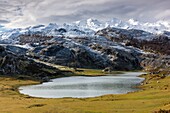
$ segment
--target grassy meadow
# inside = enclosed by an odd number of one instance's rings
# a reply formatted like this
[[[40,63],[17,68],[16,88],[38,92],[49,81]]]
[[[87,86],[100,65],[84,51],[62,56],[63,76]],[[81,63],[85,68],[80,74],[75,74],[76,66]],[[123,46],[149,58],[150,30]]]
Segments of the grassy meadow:
[[[167,110],[170,110],[170,76],[164,78],[158,75],[143,75],[146,79],[141,86],[139,86],[142,90],[136,92],[132,92],[127,94],[112,95],[108,95],[92,98],[81,99],[75,98],[52,99],[35,98],[20,94],[19,95],[18,88],[20,86],[32,84],[38,84],[40,83],[36,81],[26,80],[19,80],[14,78],[10,78],[1,76],[0,79],[0,113],[149,113],[151,112],[160,113]],[[102,71],[96,70],[85,70],[87,71],[77,73],[83,75],[83,72],[87,77],[88,73],[92,73],[92,75],[101,75]]]

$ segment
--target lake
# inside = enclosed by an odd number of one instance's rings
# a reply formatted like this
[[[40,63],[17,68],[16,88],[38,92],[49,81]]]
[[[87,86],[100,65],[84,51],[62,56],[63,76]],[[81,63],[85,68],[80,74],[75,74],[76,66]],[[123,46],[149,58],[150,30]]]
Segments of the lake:
[[[124,94],[129,92],[133,92],[139,90],[139,89],[135,87],[140,84],[144,79],[144,78],[136,77],[144,73],[142,72],[128,72],[124,74],[119,74],[106,76],[92,77],[79,76],[67,77],[59,78],[51,80],[51,82],[47,82],[42,84],[37,85],[23,86],[19,88],[19,92],[33,97],[52,98],[62,98],[66,97],[81,98],[95,97],[110,94]]]

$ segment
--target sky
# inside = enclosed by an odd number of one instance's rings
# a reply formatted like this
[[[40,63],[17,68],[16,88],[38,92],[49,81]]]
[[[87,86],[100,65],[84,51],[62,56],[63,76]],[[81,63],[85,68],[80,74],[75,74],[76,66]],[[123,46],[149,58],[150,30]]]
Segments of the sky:
[[[170,0],[0,0],[0,25],[3,25],[7,27],[25,27],[39,24],[58,23],[58,24],[71,22],[90,18],[94,18],[105,21],[105,20],[109,20],[113,18],[118,18],[122,20],[127,20],[132,18],[140,21],[147,22],[154,22],[160,20],[170,21]]]

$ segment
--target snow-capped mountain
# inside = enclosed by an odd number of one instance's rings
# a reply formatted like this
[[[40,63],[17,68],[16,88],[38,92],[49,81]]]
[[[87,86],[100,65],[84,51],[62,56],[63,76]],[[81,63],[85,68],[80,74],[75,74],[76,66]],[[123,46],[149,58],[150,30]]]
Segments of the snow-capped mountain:
[[[0,39],[1,43],[12,43],[12,40],[15,44],[18,40],[18,37],[22,35],[32,35],[49,36],[67,36],[71,37],[78,36],[82,37],[83,35],[83,37],[88,35],[88,36],[90,35],[91,36],[95,34],[95,31],[89,28],[83,27],[78,26],[74,24],[68,24],[58,25],[54,23],[50,23],[50,24],[46,26],[44,25],[39,25],[31,27],[28,27],[24,29],[19,28],[17,29],[11,29],[4,31],[1,30],[0,35]]]
[[[131,19],[127,21],[123,21],[119,19],[115,18],[112,19],[112,20],[104,22],[105,21],[100,21],[96,19],[91,19],[83,20],[71,23],[72,24],[66,24],[66,23],[62,25],[58,25],[54,23],[50,23],[49,25],[39,25],[26,28],[18,29],[7,29],[2,26],[0,26],[0,41],[4,43],[10,43],[19,41],[18,36],[23,35],[32,35],[51,36],[63,36],[72,37],[79,36],[77,37],[93,36],[99,30],[101,30],[105,28],[110,27],[122,29],[133,29],[142,30],[150,33],[157,34],[164,34],[166,30],[166,35],[168,35],[170,31],[170,23],[169,23],[165,21],[160,21],[153,23],[147,23],[141,22]]]
[[[165,31],[170,31],[170,23],[169,23],[165,21],[158,21],[154,23],[148,23],[150,22],[145,23],[136,21],[132,19],[131,19],[127,22],[132,26],[130,28],[143,30],[149,32],[157,34],[160,34],[164,32]]]
[[[127,21],[123,21],[119,19],[115,18],[112,19],[112,20],[104,22],[100,21],[96,19],[89,19],[75,22],[74,21],[75,25],[82,27],[88,28],[93,30],[96,31],[103,29],[107,27],[112,27],[124,29],[134,29],[143,30],[151,33],[158,34],[163,33],[165,31],[170,31],[170,23],[169,23],[165,21],[158,21],[154,23],[145,22],[147,23],[136,21],[138,20],[130,19]]]
[[[0,33],[1,33],[7,30],[4,26],[0,25]]]
[[[43,61],[57,64],[58,65],[69,66],[76,65],[81,68],[95,68],[104,69],[111,66],[115,70],[132,70],[141,69],[141,62],[144,58],[140,55],[145,55],[153,53],[155,54],[170,55],[170,37],[170,30],[169,23],[161,21],[154,23],[143,23],[136,21],[132,19],[126,22],[115,18],[105,22],[99,21],[95,19],[90,19],[79,21],[69,24],[58,25],[54,23],[50,23],[49,25],[40,25],[28,27],[26,28],[10,29],[0,32],[0,44],[8,51],[18,55],[23,55],[29,58],[37,58]]]
[[[102,29],[108,26],[105,26],[104,22],[101,22],[96,19],[91,19],[90,17],[90,19],[78,21],[74,22],[75,25],[83,28],[91,29],[95,31],[101,30]]]
[[[11,30],[7,30],[0,32],[0,43],[14,43],[18,42],[19,38],[18,40],[18,36],[22,35],[21,34],[21,29],[11,29],[13,30],[9,29]]]

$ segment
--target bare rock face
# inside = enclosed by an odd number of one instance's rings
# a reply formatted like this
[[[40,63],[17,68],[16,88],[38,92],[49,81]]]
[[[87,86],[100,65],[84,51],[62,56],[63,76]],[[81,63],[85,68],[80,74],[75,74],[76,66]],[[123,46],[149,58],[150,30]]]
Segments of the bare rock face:
[[[0,52],[4,52],[5,50],[6,49],[2,46],[0,46]]]
[[[141,63],[141,66],[143,66],[145,70],[150,71],[154,71],[169,70],[170,68],[170,56],[164,55],[150,54],[145,55],[141,56],[143,57],[143,59]]]
[[[31,73],[29,74],[35,73],[39,74],[40,70],[43,68],[41,64],[38,64],[27,58],[32,58],[41,60],[47,62],[65,66],[83,68],[89,68],[106,69],[109,67],[113,70],[125,70],[123,71],[132,70],[136,70],[145,69],[149,67],[153,69],[160,67],[168,67],[169,63],[170,47],[170,38],[165,35],[157,35],[147,32],[141,30],[129,29],[108,28],[100,30],[94,35],[86,36],[49,36],[34,34],[21,35],[19,44],[26,44],[31,45],[31,49],[28,49],[17,47],[14,45],[7,45],[6,48],[1,47],[0,50],[5,52],[1,52],[1,65],[4,66],[0,71],[5,74],[16,73],[20,74],[23,73]],[[63,29],[60,29],[59,32],[67,32]],[[156,55],[148,54],[149,52]],[[32,66],[36,68],[32,70]],[[4,69],[10,71],[3,71]],[[26,68],[29,70],[31,71],[27,71]],[[148,53],[143,52],[145,51]]]
[[[140,30],[128,29],[130,30],[123,29],[111,28],[108,28],[101,30],[96,33],[96,35],[104,36],[110,40],[116,42],[121,43],[125,43],[126,46],[132,46],[143,50],[157,54],[170,55],[170,38],[165,34],[167,33],[161,34],[163,35],[151,34],[151,33]]]
[[[126,48],[126,46],[112,42],[108,40],[104,37],[75,37],[71,39],[72,41],[66,39],[68,38],[56,38],[52,40],[50,41],[52,42],[46,42],[46,44],[39,46],[36,47],[27,54],[30,57],[38,58],[41,60],[48,62],[66,66],[84,68],[91,68],[104,69],[107,67],[112,67],[113,70],[136,70],[141,69],[140,63],[140,59],[141,60],[139,56],[141,55],[138,51],[132,48]]]
[[[24,48],[11,45],[6,45],[5,48],[6,50],[16,54],[19,55],[25,55],[28,49]]]
[[[144,69],[148,71],[154,71],[169,70],[170,68],[170,40],[168,32],[164,32],[166,33],[160,35],[152,34],[151,33],[140,30],[128,29],[107,28],[106,29],[100,30],[95,34],[98,35],[103,36],[105,37],[111,41],[119,43],[124,43],[126,47],[130,47],[132,46],[136,48],[138,48],[144,51],[146,51],[146,53],[142,53],[144,54],[140,56],[140,63],[143,68]],[[129,61],[131,61],[130,59]]]
[[[6,49],[4,47],[0,46],[0,75],[6,75],[10,76],[21,75],[26,75],[33,79],[43,80],[43,79],[60,73],[60,71],[58,69],[54,68],[51,67],[40,63],[37,63],[32,60],[20,55],[20,56],[10,52],[6,51]]]

